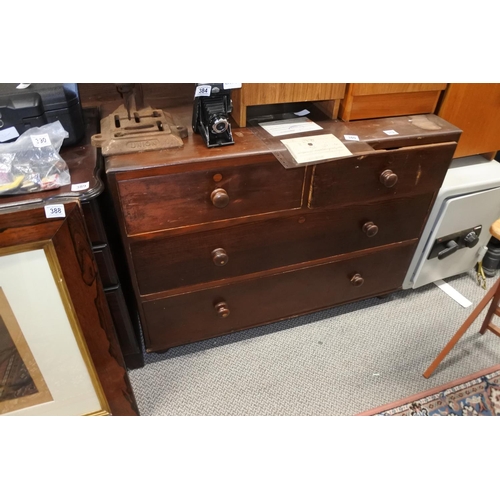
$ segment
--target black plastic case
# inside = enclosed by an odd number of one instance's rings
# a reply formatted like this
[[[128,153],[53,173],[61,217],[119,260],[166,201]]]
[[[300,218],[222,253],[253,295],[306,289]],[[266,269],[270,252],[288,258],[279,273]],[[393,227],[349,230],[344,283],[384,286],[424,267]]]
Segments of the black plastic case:
[[[13,126],[20,135],[31,127],[38,127],[59,120],[70,137],[64,140],[63,147],[78,143],[83,138],[85,131],[84,121],[77,84],[73,83],[31,83],[28,88],[22,89],[15,88],[20,84],[14,83],[0,84],[0,131]]]

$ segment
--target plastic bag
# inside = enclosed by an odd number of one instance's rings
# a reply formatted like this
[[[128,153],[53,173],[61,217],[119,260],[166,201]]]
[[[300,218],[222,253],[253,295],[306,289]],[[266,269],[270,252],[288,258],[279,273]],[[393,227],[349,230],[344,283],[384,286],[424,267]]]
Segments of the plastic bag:
[[[71,183],[71,179],[67,163],[59,156],[59,151],[65,138],[70,137],[59,121],[40,127],[35,127],[25,131],[14,143],[0,144],[0,195],[22,194],[55,189]]]

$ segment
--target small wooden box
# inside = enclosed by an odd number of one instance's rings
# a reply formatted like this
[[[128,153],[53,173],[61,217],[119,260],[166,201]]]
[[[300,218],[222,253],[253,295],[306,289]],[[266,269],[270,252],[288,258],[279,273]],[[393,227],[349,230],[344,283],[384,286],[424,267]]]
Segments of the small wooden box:
[[[346,83],[244,83],[240,89],[234,89],[232,93],[233,110],[232,117],[240,127],[245,127],[247,118],[247,106],[253,106],[271,104],[314,101],[330,118],[337,118],[340,102],[344,96]]]

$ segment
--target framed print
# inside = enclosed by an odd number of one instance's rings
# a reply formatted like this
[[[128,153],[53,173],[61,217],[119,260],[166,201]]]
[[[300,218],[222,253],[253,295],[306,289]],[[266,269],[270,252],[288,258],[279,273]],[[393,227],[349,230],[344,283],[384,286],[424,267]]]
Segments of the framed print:
[[[102,288],[79,206],[76,202],[65,205],[65,218],[47,219],[43,208],[31,209],[19,214],[0,214],[0,416],[69,416],[92,415],[137,415],[138,411]]]
[[[2,288],[0,288],[0,415],[27,407],[53,401],[52,397],[35,359],[10,307]]]

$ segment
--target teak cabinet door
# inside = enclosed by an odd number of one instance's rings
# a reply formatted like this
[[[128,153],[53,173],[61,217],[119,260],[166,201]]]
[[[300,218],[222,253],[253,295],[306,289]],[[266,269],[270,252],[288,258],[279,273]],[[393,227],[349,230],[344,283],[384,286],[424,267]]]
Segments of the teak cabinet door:
[[[478,154],[493,153],[500,150],[500,84],[486,84],[476,83],[472,84],[452,83],[448,87],[438,112],[439,116],[463,130],[454,157],[463,157]]]

